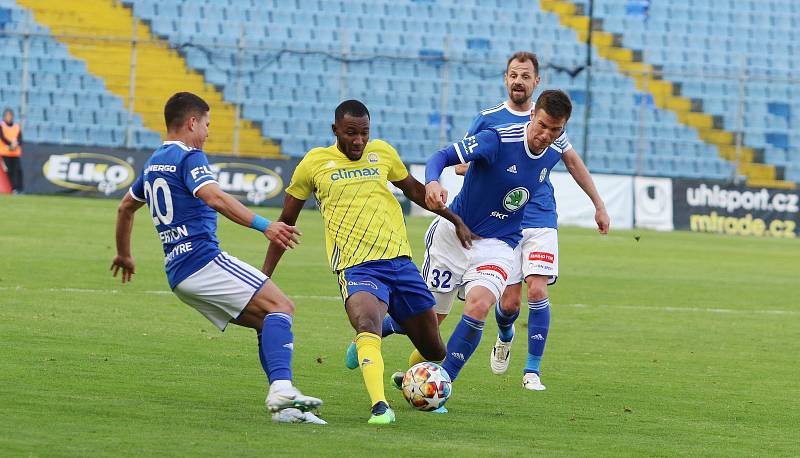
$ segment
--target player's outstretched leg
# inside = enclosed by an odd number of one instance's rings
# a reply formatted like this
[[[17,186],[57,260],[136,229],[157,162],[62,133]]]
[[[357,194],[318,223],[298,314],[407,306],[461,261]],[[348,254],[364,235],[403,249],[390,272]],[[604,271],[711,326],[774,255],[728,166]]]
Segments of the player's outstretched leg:
[[[467,291],[463,314],[447,344],[447,354],[442,366],[449,375],[452,381],[456,380],[461,370],[480,342],[486,317],[489,311],[498,299],[493,292],[484,286],[476,285]]]
[[[439,363],[443,360],[446,354],[446,348],[441,338],[439,330],[439,320],[436,313],[431,308],[410,317],[403,319],[401,324],[402,328],[408,330],[407,335],[416,348],[409,357],[408,366],[411,367],[423,361],[429,361]],[[392,385],[401,390],[404,372],[395,372],[392,376]]]
[[[259,358],[270,384],[269,392],[265,402],[267,409],[273,413],[288,408],[294,408],[305,411],[319,407],[323,403],[320,399],[304,395],[292,384],[292,371],[291,364],[293,349],[292,316],[294,312],[294,305],[272,281],[267,280],[261,288],[253,297],[239,317],[231,322],[256,329],[259,340]]]

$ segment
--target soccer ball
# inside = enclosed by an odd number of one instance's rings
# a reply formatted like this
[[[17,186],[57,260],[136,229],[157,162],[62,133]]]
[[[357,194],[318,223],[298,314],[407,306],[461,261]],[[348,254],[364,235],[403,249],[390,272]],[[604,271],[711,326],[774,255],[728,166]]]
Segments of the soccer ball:
[[[430,362],[423,362],[415,365],[408,369],[404,375],[402,383],[402,392],[404,397],[412,407],[419,410],[426,411],[434,410],[444,405],[451,394],[451,380],[448,374],[440,365]]]

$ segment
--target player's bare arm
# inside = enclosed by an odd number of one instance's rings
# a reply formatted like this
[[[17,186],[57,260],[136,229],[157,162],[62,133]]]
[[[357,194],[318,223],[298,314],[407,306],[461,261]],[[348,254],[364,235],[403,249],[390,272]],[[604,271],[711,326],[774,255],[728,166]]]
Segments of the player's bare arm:
[[[144,203],[136,200],[127,192],[118,208],[116,227],[116,246],[117,254],[113,259],[110,269],[115,278],[121,268],[122,274],[121,278],[123,283],[130,282],[135,271],[135,262],[131,252],[131,237],[135,212],[142,207]]]
[[[456,233],[463,247],[469,249],[472,245],[472,241],[480,238],[471,231],[464,223],[461,218],[446,207],[442,208],[430,208],[426,203],[426,189],[422,184],[409,174],[405,179],[392,183],[402,190],[405,196],[418,205],[444,218],[453,223],[456,229]]]
[[[598,231],[602,234],[607,234],[610,226],[610,218],[605,207],[604,203],[597,190],[590,173],[578,154],[574,149],[570,148],[562,154],[562,160],[566,166],[568,171],[576,182],[591,200],[596,209],[595,218],[598,227]]]
[[[301,211],[305,203],[305,200],[298,199],[287,193],[285,197],[283,209],[279,218],[278,222],[294,227]],[[268,276],[272,275],[279,261],[286,249],[286,246],[275,242],[270,242],[262,269],[263,273]]]
[[[232,221],[246,227],[251,227],[257,215],[251,211],[234,197],[223,191],[216,183],[212,183],[199,189],[196,195],[208,205],[212,208]],[[302,235],[298,229],[292,225],[288,225],[283,222],[278,221],[270,223],[264,231],[265,236],[271,241],[285,248],[294,248],[299,242],[298,236]]]

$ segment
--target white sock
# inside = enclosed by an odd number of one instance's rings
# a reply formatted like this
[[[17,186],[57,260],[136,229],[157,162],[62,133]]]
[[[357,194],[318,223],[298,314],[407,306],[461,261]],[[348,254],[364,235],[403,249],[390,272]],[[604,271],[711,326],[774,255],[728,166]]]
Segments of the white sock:
[[[288,390],[292,388],[292,382],[289,380],[275,380],[270,386],[270,392],[277,392],[284,391]]]

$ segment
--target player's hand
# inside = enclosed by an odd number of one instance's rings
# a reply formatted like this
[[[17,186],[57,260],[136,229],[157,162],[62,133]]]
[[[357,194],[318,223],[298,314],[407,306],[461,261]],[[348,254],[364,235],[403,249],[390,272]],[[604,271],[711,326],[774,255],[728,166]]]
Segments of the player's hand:
[[[294,226],[290,226],[282,222],[272,222],[267,228],[264,233],[269,240],[278,244],[281,248],[286,249],[293,248],[300,243],[298,237],[303,234]]]
[[[122,273],[121,277],[123,284],[132,280],[132,277],[135,272],[135,264],[133,256],[124,256],[116,255],[112,261],[110,269],[112,271],[112,275],[116,278],[120,269],[122,269]]]
[[[429,210],[442,210],[446,208],[447,196],[447,191],[440,185],[438,181],[432,181],[425,185],[426,194],[425,197],[425,202]]]
[[[610,224],[610,218],[604,206],[596,210],[595,216],[595,220],[598,227],[598,231],[602,234],[607,234],[609,230]]]
[[[471,162],[466,162],[468,163],[458,164],[454,166],[456,175],[465,176],[470,166]]]
[[[475,234],[461,221],[460,223],[455,225],[456,234],[460,242],[465,249],[470,249],[472,246],[472,241],[481,239],[481,237]]]

